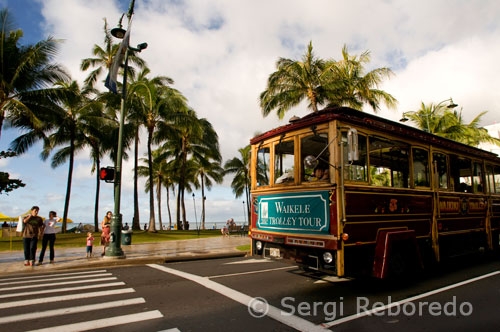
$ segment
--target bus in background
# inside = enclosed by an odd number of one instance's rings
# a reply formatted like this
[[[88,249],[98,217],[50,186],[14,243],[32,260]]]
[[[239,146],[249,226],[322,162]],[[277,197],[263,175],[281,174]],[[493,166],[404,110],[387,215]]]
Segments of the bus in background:
[[[300,118],[292,118],[289,124],[264,133],[251,140],[252,216],[250,233],[253,255],[292,260],[301,267],[340,276],[372,275],[378,278],[384,278],[424,267],[431,262],[438,262],[447,257],[473,251],[499,249],[500,235],[500,158],[494,154],[379,117],[344,107],[326,109]]]

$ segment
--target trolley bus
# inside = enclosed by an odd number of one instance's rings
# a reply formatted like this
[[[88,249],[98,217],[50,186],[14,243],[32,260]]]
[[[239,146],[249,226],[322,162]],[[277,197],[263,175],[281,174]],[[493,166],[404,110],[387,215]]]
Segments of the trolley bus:
[[[252,254],[272,258],[292,260],[301,267],[340,276],[371,275],[378,278],[401,275],[402,272],[424,267],[430,262],[438,262],[447,257],[473,251],[493,251],[499,249],[500,219],[500,158],[495,154],[447,139],[386,119],[344,107],[324,109],[301,118],[292,118],[288,124],[269,131],[251,139],[251,183],[252,206],[250,236],[252,240]]]

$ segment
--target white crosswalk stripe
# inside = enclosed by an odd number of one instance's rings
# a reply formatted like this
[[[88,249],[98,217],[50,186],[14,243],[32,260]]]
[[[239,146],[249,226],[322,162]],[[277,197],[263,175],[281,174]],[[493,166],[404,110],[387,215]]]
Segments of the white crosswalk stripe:
[[[85,331],[126,324],[131,324],[154,319],[162,318],[163,314],[157,310],[144,311],[146,300],[141,297],[131,297],[136,291],[105,270],[95,270],[78,272],[45,274],[44,275],[16,277],[0,279],[0,330],[8,330],[12,326],[26,323],[22,329],[33,329],[37,331]],[[57,326],[46,327],[51,322],[58,321],[64,316],[69,316]],[[90,312],[92,316],[91,320],[83,318],[86,312]],[[113,312],[119,312],[120,316],[113,316]],[[57,320],[50,319],[57,316]]]

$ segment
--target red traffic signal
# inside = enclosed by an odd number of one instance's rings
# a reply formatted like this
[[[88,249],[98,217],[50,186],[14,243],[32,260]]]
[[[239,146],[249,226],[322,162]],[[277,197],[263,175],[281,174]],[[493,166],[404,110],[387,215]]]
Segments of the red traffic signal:
[[[114,182],[115,173],[115,169],[112,167],[104,167],[100,169],[100,173],[99,176],[100,176],[100,180],[104,180],[106,182]]]

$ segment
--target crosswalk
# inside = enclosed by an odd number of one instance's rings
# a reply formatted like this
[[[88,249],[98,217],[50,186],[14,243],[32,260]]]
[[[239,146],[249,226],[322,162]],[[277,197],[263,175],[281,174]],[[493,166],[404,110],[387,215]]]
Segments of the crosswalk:
[[[86,331],[149,321],[164,317],[159,310],[151,310],[147,306],[145,299],[136,295],[136,291],[125,284],[106,270],[94,270],[77,272],[48,274],[33,276],[12,277],[0,279],[0,331],[65,331]],[[135,330],[132,325],[131,330]]]

